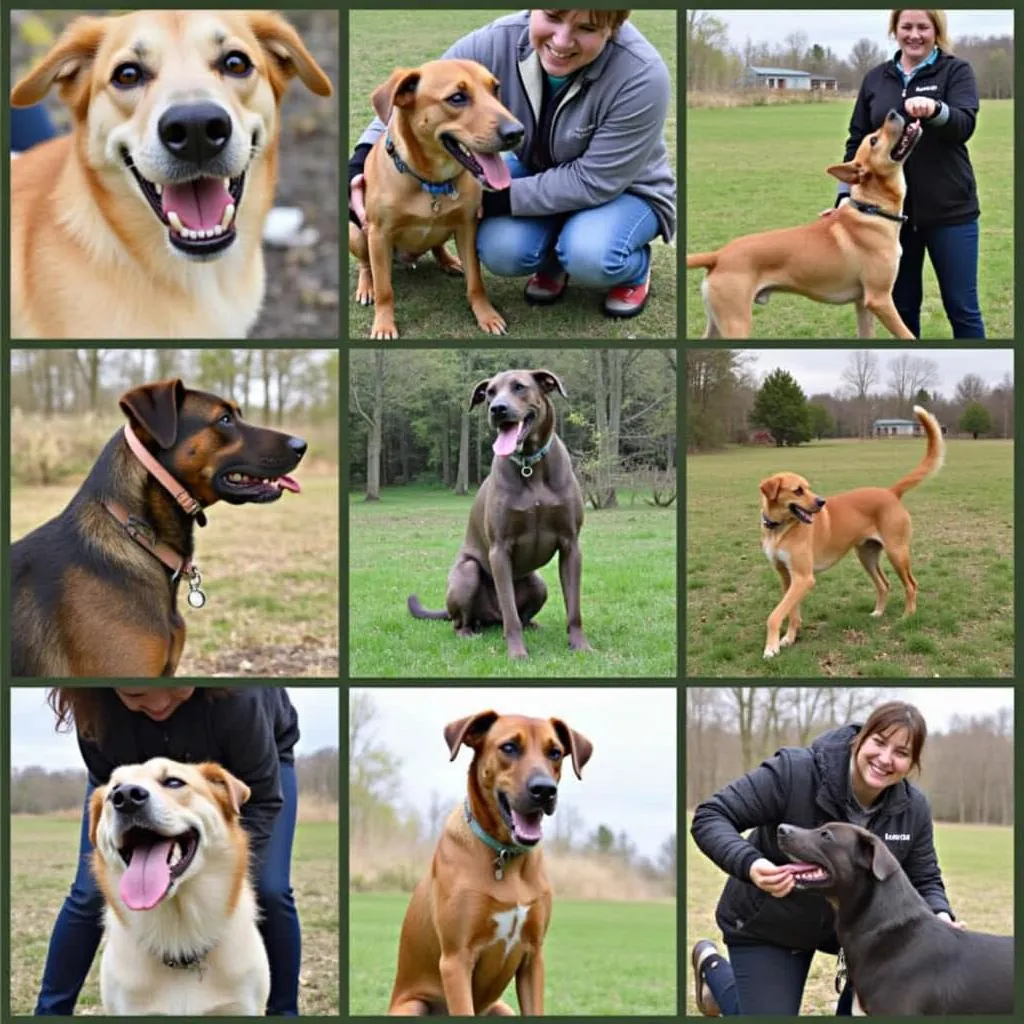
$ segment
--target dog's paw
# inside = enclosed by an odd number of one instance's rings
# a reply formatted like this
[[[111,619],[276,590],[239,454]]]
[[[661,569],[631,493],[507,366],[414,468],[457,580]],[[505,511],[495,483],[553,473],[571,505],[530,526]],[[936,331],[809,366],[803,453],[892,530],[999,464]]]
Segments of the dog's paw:
[[[782,638],[780,642],[780,647],[782,648],[792,646],[796,641],[796,636],[791,636],[788,634]]]
[[[883,610],[879,610],[875,609],[870,613],[870,617],[878,618],[883,615]]]
[[[447,259],[438,261],[442,272],[450,276],[464,276],[464,270],[462,262],[458,257],[449,255]]]
[[[378,340],[396,340],[399,336],[397,329],[394,323],[382,322],[375,321],[371,330],[371,338]]]
[[[780,650],[780,644],[778,643],[766,645],[764,649],[763,658],[767,660],[772,658],[779,654]]]
[[[359,305],[366,306],[374,304],[374,292],[372,285],[365,288],[361,286],[357,287],[355,294],[356,301]]]

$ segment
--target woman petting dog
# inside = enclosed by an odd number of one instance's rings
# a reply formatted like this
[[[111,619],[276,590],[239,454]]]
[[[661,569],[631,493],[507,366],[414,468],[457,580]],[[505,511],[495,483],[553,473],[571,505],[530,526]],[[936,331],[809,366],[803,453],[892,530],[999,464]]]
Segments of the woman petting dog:
[[[163,756],[186,763],[217,762],[250,788],[251,796],[242,809],[242,823],[248,833],[252,867],[261,914],[259,929],[268,955],[271,978],[267,1015],[297,1016],[301,941],[300,926],[290,884],[290,863],[296,822],[297,792],[293,749],[299,737],[297,714],[284,688],[211,688],[138,686],[121,688],[52,688],[48,696],[60,731],[74,727],[88,774],[78,867],[74,881],[53,928],[35,1015],[71,1015],[102,938],[103,897],[89,868],[92,848],[88,835],[89,804],[93,790],[105,784],[116,767]]]
[[[730,953],[727,961],[710,940],[698,940],[690,954],[696,977],[696,1002],[703,1015],[798,1015],[805,982],[815,951],[838,953],[833,910],[820,894],[793,891],[797,881],[777,843],[776,827],[785,822],[813,829],[833,820],[858,825],[883,838],[911,882],[937,917],[958,928],[947,899],[934,845],[930,805],[925,795],[906,779],[919,764],[928,729],[919,709],[910,704],[893,700],[877,707],[863,724],[847,724],[819,736],[808,748],[785,748],[696,807],[690,832],[701,850],[730,877],[717,906],[716,919]],[[851,1015],[853,992],[839,967],[843,984],[836,1014]],[[741,833],[754,828],[748,839]]]
[[[975,177],[966,144],[974,132],[979,106],[977,84],[970,63],[952,55],[944,10],[891,10],[888,31],[900,46],[893,59],[870,70],[861,83],[851,119],[844,160],[850,160],[864,137],[875,131],[892,107],[921,122],[923,133],[919,144],[905,166],[907,190],[903,211],[906,219],[899,236],[902,254],[892,295],[897,310],[914,337],[919,337],[924,255],[927,250],[938,279],[943,305],[955,338],[985,339],[985,331],[977,292],[980,212]],[[850,185],[840,184],[836,205],[849,198]]]
[[[525,138],[514,154],[505,156],[512,182],[507,187],[484,193],[476,247],[482,264],[498,276],[528,276],[524,299],[535,306],[554,303],[563,296],[570,278],[580,285],[605,291],[603,309],[607,316],[625,318],[642,313],[651,289],[651,243],[658,235],[670,242],[676,227],[676,182],[669,164],[663,129],[673,86],[666,66],[654,46],[628,21],[629,10],[547,10],[523,12],[497,19],[454,43],[442,57],[477,60],[501,81],[501,101],[525,127]],[[373,144],[387,129],[377,118],[360,138],[349,164],[350,214],[359,225],[363,218],[363,165]]]

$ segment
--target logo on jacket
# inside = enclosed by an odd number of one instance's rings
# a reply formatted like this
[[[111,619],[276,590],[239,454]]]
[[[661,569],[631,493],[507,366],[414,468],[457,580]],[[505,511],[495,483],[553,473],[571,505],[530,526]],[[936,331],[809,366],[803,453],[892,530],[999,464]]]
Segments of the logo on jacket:
[[[910,841],[912,837],[910,834],[902,833],[885,833],[884,838],[885,841]]]
[[[915,88],[915,92],[919,93],[929,91],[937,91],[940,86],[932,84],[934,85],[920,86]]]

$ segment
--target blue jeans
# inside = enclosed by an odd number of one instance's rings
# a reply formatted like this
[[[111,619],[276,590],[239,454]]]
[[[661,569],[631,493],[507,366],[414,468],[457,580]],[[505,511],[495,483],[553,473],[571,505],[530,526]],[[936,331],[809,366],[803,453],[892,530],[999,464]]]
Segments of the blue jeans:
[[[282,763],[279,767],[284,804],[275,820],[257,884],[257,894],[262,914],[259,926],[270,964],[271,985],[267,1008],[267,1015],[298,1016],[298,988],[301,953],[300,925],[290,883],[290,865],[297,810],[297,784],[294,765]],[[93,788],[90,784],[86,792],[77,872],[69,894],[63,904],[52,932],[35,1015],[71,1015],[98,948],[102,934],[103,899],[88,866],[92,848],[88,835],[88,805]]]
[[[25,108],[10,108],[10,151],[17,153],[25,151],[38,143],[51,138],[57,133],[44,105],[39,104]]]
[[[704,978],[723,1015],[799,1015],[803,991],[814,953],[765,944],[728,946],[729,958],[712,957],[705,961],[703,972]],[[835,1015],[851,1015],[852,991],[847,984],[839,1000]]]
[[[923,294],[923,271],[924,257],[926,249],[936,274],[945,311],[951,325],[954,338],[985,339],[985,330],[979,305],[977,285],[979,246],[979,224],[976,220],[962,224],[915,229],[906,223],[901,230],[900,241],[903,251],[892,295],[898,312],[915,337],[920,338],[920,311]]]
[[[658,233],[658,221],[650,204],[635,195],[623,193],[613,200],[595,207],[571,213],[534,217],[493,217],[482,220],[478,228],[477,247],[481,263],[496,276],[527,276],[539,271],[553,274],[565,269],[576,283],[595,288],[606,289],[625,284],[638,285],[646,279],[650,261],[649,244]],[[505,156],[512,178],[528,177],[531,172],[513,155]]]

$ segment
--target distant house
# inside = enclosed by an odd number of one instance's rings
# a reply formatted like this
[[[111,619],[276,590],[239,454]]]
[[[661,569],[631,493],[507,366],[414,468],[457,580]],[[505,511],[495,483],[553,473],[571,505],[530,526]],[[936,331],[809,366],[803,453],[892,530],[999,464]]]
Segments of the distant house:
[[[811,74],[811,91],[838,91],[838,80],[834,77],[817,75]]]
[[[923,432],[921,426],[916,420],[898,419],[875,419],[872,424],[872,434],[876,437],[901,436],[919,436]]]
[[[792,69],[749,66],[744,70],[741,85],[747,88],[786,89],[802,91],[821,90],[838,91],[838,80],[832,77],[818,75],[805,71]]]

